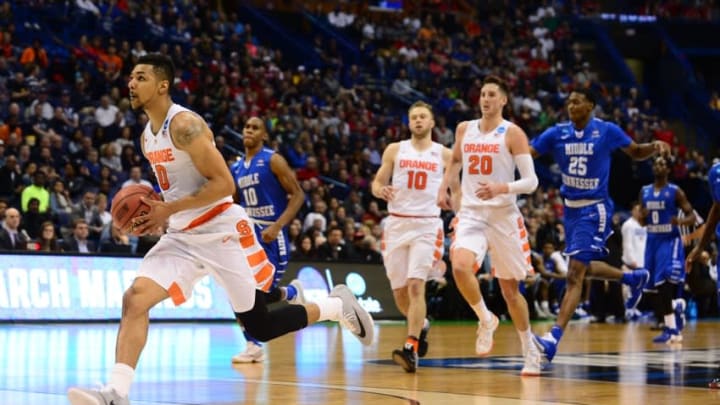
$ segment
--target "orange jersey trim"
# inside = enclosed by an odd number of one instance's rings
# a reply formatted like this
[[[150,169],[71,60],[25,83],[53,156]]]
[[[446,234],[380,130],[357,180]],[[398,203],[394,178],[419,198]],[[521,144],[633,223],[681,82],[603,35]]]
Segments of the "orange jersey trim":
[[[389,213],[389,215],[402,218],[439,218],[438,216],[430,215],[426,216],[420,215],[407,215],[395,213]]]
[[[225,202],[215,206],[201,215],[192,220],[182,231],[186,231],[197,227],[208,222],[217,216],[231,207],[234,204],[230,202]]]

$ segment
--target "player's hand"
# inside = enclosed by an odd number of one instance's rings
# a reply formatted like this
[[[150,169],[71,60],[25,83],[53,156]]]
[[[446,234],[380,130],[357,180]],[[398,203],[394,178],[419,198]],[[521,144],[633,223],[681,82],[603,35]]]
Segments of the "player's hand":
[[[130,233],[136,236],[140,236],[152,233],[164,226],[172,213],[169,204],[165,202],[147,198],[141,196],[141,200],[146,204],[150,206],[150,210],[147,214],[136,217],[132,219]]]
[[[261,234],[262,242],[269,243],[277,239],[281,228],[277,223],[273,223],[273,224],[269,226],[262,230]]]
[[[442,209],[445,210],[452,210],[452,204],[450,195],[447,191],[447,188],[443,188],[441,187],[436,200],[436,205]]]
[[[685,263],[686,269],[686,273],[691,273],[693,266],[694,262],[700,255],[702,251],[698,246],[696,246],[687,254]]]
[[[391,201],[394,197],[397,190],[395,187],[388,185],[384,185],[380,190],[380,194],[381,198],[387,201]]]
[[[506,192],[507,185],[503,183],[491,183],[493,182],[485,183],[480,182],[478,188],[475,193],[477,197],[483,200],[487,200],[491,199],[496,196],[502,194]]]
[[[668,156],[670,155],[671,149],[669,144],[663,141],[657,140],[653,142],[653,146],[654,150],[657,155]]]

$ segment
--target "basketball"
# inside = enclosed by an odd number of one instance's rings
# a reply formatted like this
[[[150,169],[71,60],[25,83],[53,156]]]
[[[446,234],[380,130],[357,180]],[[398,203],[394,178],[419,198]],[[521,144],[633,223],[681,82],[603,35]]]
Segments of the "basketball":
[[[114,224],[123,230],[128,231],[131,224],[132,219],[145,214],[150,211],[150,206],[142,202],[141,197],[150,198],[156,200],[161,200],[160,196],[150,187],[143,185],[130,185],[120,189],[114,197],[111,204],[111,214]]]

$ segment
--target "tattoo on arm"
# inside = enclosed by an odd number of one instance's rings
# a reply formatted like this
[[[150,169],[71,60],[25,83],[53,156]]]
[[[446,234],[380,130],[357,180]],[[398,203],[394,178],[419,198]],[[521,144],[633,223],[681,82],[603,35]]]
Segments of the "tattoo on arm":
[[[201,121],[195,118],[191,119],[184,120],[183,125],[179,128],[175,130],[174,135],[174,140],[177,142],[178,146],[187,146],[197,137],[202,135],[204,131],[204,127]]]

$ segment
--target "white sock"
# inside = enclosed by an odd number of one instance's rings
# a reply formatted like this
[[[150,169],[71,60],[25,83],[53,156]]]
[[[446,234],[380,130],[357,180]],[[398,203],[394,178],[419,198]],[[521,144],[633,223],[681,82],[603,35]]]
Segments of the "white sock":
[[[530,328],[526,329],[528,330],[523,331],[517,330],[517,332],[520,338],[523,355],[526,353],[532,338],[532,333]]]
[[[134,377],[135,371],[133,368],[126,364],[120,363],[115,363],[111,370],[108,386],[112,388],[122,397],[127,397]]]
[[[664,325],[670,329],[677,329],[676,321],[675,316],[672,312],[671,314],[665,315],[664,316]]]
[[[424,320],[422,329],[428,329],[430,327],[430,323],[428,319],[426,317]]]
[[[476,315],[481,322],[488,323],[492,320],[492,314],[487,308],[483,299],[481,298],[479,302],[471,306]]]
[[[549,302],[547,301],[542,301],[541,304],[541,308],[545,311],[549,313],[550,313],[549,304]]]
[[[319,300],[315,303],[319,306],[319,312],[320,312],[318,321],[324,321],[328,320],[333,321],[338,321],[341,316],[343,305],[342,300],[337,297],[327,297],[327,298]]]

